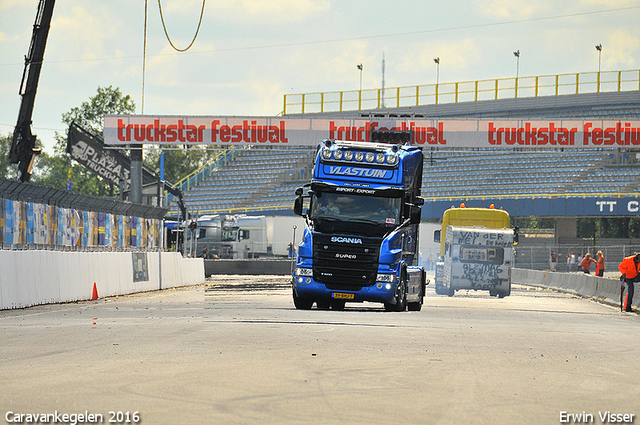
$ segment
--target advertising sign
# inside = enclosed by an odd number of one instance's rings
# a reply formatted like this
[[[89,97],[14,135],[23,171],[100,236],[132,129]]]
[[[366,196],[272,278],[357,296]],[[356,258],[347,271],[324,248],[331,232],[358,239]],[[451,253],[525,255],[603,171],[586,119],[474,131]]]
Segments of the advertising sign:
[[[118,150],[106,148],[104,143],[96,136],[83,129],[74,123],[69,128],[67,144],[67,151],[75,161],[94,172],[106,180],[121,188],[125,192],[129,190],[131,181],[130,178],[130,159]],[[145,185],[157,182],[157,177],[147,170],[143,168],[143,185]]]
[[[453,120],[391,120],[387,119],[377,120],[346,119],[259,117],[105,115],[104,136],[105,143],[111,145],[149,144],[160,145],[303,145],[314,146],[326,139],[330,139],[365,142],[370,140],[370,132],[374,130],[412,130],[412,144],[420,146],[458,148],[586,148],[621,147],[640,147],[640,121],[556,120]]]
[[[505,198],[488,196],[481,199],[467,199],[455,201],[451,200],[427,198],[423,208],[422,218],[440,218],[446,209],[453,207],[457,207],[463,202],[467,208],[473,207],[486,208],[493,203],[496,208],[507,210],[511,216],[544,216],[548,217],[561,216],[619,217],[624,216],[640,216],[640,199],[636,197],[614,198],[587,197],[577,196],[573,197],[569,196],[522,198]]]

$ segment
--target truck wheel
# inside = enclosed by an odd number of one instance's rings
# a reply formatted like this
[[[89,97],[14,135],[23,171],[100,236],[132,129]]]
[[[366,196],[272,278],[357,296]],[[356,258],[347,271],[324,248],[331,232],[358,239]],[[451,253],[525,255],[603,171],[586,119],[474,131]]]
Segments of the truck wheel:
[[[453,288],[449,287],[446,294],[450,297],[451,297],[455,294],[455,290]]]
[[[511,284],[509,281],[509,285],[507,290],[499,293],[498,296],[499,298],[503,298],[510,295],[511,289]]]
[[[410,311],[420,311],[422,307],[423,302],[415,302],[411,303],[408,303],[407,306],[407,310]]]
[[[398,291],[396,295],[396,304],[384,303],[385,311],[391,311],[400,312],[405,311],[406,307],[406,281],[407,280],[403,279],[398,287]]]
[[[422,277],[422,281],[420,286],[421,290],[420,298],[419,302],[416,302],[408,303],[407,306],[408,311],[420,311],[422,307],[425,294],[426,284],[426,275],[423,269],[421,279]]]
[[[296,309],[306,310],[310,310],[311,309],[313,304],[313,300],[308,298],[298,297],[294,288],[293,293],[293,302]]]

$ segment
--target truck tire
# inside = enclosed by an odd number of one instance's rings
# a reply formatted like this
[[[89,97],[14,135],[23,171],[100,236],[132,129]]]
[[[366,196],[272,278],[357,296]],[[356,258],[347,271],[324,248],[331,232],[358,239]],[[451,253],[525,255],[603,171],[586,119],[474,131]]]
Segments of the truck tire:
[[[503,298],[510,295],[511,289],[511,283],[510,281],[507,290],[502,292],[498,293],[498,297],[501,298]]]
[[[394,304],[388,303],[384,303],[385,311],[392,312],[390,311],[400,312],[405,311],[407,306],[406,299],[406,291],[407,285],[404,277],[398,287],[398,291],[396,295],[396,303]]]
[[[417,302],[408,303],[407,306],[408,311],[420,311],[422,307],[425,294],[426,290],[426,274],[424,270],[423,270],[421,274],[421,283],[420,287],[421,289],[420,300]]]
[[[296,309],[306,310],[310,310],[312,307],[313,303],[313,299],[298,297],[294,288],[293,293],[293,302]]]
[[[421,311],[422,306],[423,302],[421,300],[420,302],[416,302],[410,303],[407,304],[407,310],[410,311]]]

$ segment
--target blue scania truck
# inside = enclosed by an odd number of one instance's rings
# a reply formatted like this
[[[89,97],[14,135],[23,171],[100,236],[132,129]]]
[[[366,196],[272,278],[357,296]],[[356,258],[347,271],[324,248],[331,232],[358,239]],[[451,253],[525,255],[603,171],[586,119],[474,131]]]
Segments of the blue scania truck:
[[[307,224],[300,244],[292,281],[293,301],[296,308],[308,310],[315,304],[320,309],[343,310],[346,302],[381,302],[387,311],[420,311],[428,282],[423,268],[419,265],[418,236],[423,200],[420,196],[423,161],[423,152],[409,143],[401,144],[326,140],[319,145],[311,181],[296,190],[294,212],[304,217]],[[396,131],[381,138],[400,140],[404,137],[410,137],[410,132]]]

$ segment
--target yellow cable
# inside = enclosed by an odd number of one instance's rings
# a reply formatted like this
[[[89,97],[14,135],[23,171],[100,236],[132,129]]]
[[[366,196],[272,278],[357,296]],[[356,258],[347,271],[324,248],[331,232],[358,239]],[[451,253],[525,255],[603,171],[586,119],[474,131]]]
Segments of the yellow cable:
[[[199,22],[194,36],[189,46],[184,49],[180,49],[175,46],[172,42],[169,35],[164,21],[163,14],[161,6],[161,2],[162,1],[158,0],[160,15],[164,31],[167,38],[170,44],[176,51],[180,52],[184,52],[188,50],[194,43],[198,35],[204,13],[205,3],[206,0],[203,0],[203,3],[200,16]]]

